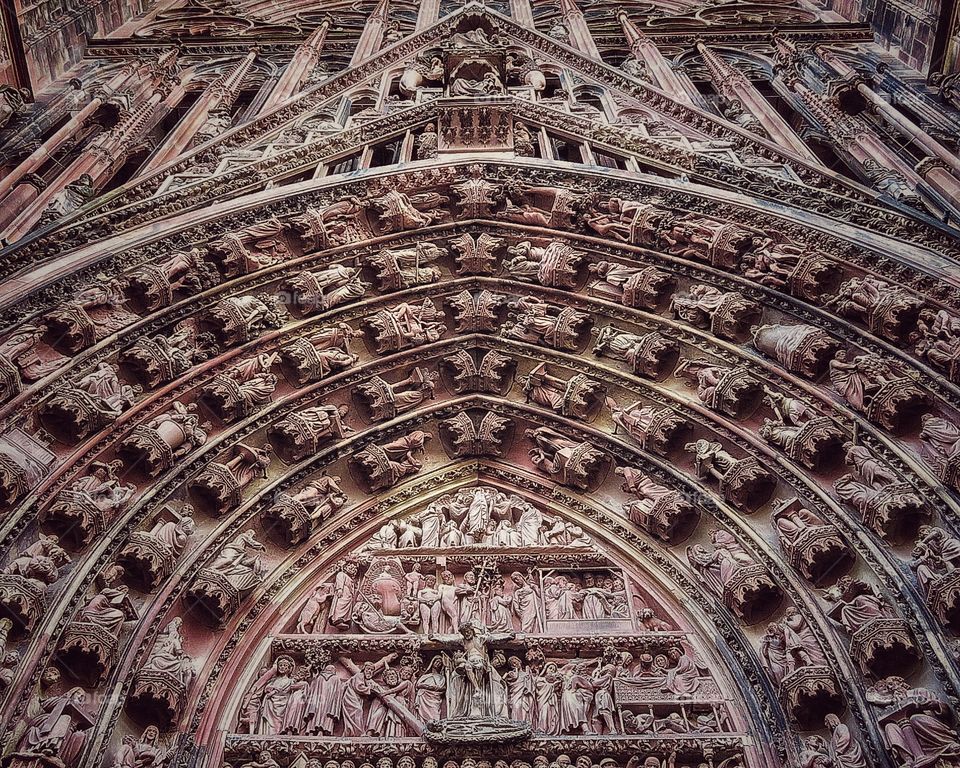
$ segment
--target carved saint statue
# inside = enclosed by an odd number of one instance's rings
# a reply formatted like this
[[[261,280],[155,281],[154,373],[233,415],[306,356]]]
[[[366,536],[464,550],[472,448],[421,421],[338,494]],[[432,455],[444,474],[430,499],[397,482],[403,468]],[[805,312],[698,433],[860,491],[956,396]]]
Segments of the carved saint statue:
[[[960,737],[952,724],[951,708],[934,692],[925,688],[913,688],[902,677],[888,677],[871,686],[867,692],[867,701],[880,708],[879,723],[883,730],[890,751],[898,764],[910,768],[918,768],[939,763],[955,766],[960,758]]]
[[[17,745],[17,751],[34,755],[55,754],[63,764],[72,768],[76,765],[86,739],[86,732],[93,724],[93,720],[86,710],[86,695],[82,688],[75,687],[62,694],[41,699],[38,712],[25,718],[25,730]]]
[[[142,670],[160,672],[170,675],[180,683],[185,689],[189,687],[195,675],[192,659],[185,651],[183,647],[184,640],[182,633],[183,618],[174,617],[171,621],[159,634],[152,650]]]
[[[230,583],[238,592],[242,592],[250,588],[259,582],[265,570],[259,553],[265,551],[265,546],[257,540],[253,529],[249,529],[236,537],[222,549],[209,568]]]
[[[154,724],[145,728],[139,738],[131,735],[124,736],[121,741],[121,746],[116,754],[112,768],[164,768],[173,752],[164,746],[161,741],[159,729]]]
[[[26,106],[27,102],[31,97],[30,91],[25,88],[19,89],[9,85],[0,85],[0,129],[5,128],[10,121],[18,115],[26,110]]]

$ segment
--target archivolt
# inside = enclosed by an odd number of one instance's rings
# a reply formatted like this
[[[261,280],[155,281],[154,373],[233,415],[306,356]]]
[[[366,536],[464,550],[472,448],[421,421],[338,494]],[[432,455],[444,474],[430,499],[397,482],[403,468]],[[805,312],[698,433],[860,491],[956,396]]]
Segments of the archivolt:
[[[430,367],[457,350],[495,350],[512,358],[522,376],[544,363],[561,379],[582,373],[607,385],[607,395],[622,404],[629,398],[669,408],[692,425],[695,436],[718,441],[741,457],[761,456],[779,470],[778,500],[793,496],[841,531],[858,557],[857,576],[877,580],[886,594],[910,607],[913,640],[944,684],[957,685],[942,635],[923,600],[902,577],[903,562],[838,501],[829,486],[834,474],[807,469],[764,443],[744,421],[706,407],[672,378],[672,366],[642,379],[621,364],[486,333],[449,331],[442,340],[379,356],[370,347],[357,366],[305,386],[280,384],[278,397],[248,415],[216,426],[206,444],[150,483],[139,482],[144,491],[91,545],[75,554],[76,564],[31,636],[32,667],[23,671],[6,700],[5,721],[18,717],[42,670],[75,612],[130,534],[170,499],[186,497],[186,488],[210,461],[229,458],[240,441],[265,442],[269,427],[296,410],[319,403],[348,403],[352,387],[376,375],[394,381],[415,365]],[[942,524],[952,517],[952,496],[917,459],[914,445],[894,440],[821,386],[781,369],[743,345],[745,334],[725,340],[654,311],[625,307],[583,289],[584,271],[574,292],[490,276],[455,277],[449,257],[441,282],[375,296],[284,323],[281,328],[228,348],[147,394],[115,421],[80,439],[72,454],[63,449],[61,466],[11,509],[3,528],[6,545],[21,549],[33,540],[37,525],[64,490],[98,461],[109,460],[132,429],[168,409],[174,401],[191,402],[218,375],[254,355],[272,352],[323,327],[345,322],[356,326],[376,311],[430,298],[438,305],[465,290],[501,293],[512,303],[528,295],[587,314],[596,329],[608,324],[639,335],[658,332],[690,354],[704,355],[719,365],[738,368],[774,390],[807,402],[847,437],[855,437],[935,507]],[[340,552],[350,549],[376,522],[453,484],[472,481],[459,473],[468,465],[510,487],[556,500],[624,556],[649,565],[698,605],[691,614],[702,630],[712,620],[730,649],[723,652],[747,671],[749,685],[735,681],[761,721],[782,732],[788,721],[754,655],[757,630],[743,629],[728,605],[704,595],[676,545],[639,532],[618,510],[630,497],[605,485],[602,495],[575,493],[501,462],[457,463],[434,452],[426,470],[379,501],[352,504],[285,555],[271,554],[272,576],[243,603],[219,640],[189,649],[208,658],[202,692],[187,717],[201,744],[224,725],[225,692],[248,680],[240,667],[256,654],[264,632],[294,610],[297,600]],[[268,508],[272,495],[336,465],[342,476],[350,456],[370,442],[381,443],[469,408],[496,412],[520,425],[549,426],[568,437],[592,443],[621,465],[636,467],[667,487],[681,489],[702,515],[729,529],[828,643],[826,650],[837,689],[843,689],[876,756],[883,745],[856,681],[859,677],[816,592],[786,564],[770,521],[733,508],[712,485],[697,477],[692,461],[655,455],[614,431],[606,414],[589,425],[523,402],[517,384],[509,394],[453,394],[383,424],[363,424],[351,417],[357,433],[287,467],[274,459],[269,481],[217,520],[205,519],[176,573],[153,595],[144,595],[139,625],[111,669],[108,688],[117,695],[129,691],[132,673],[146,657],[154,630],[180,609],[196,570]],[[755,285],[739,275],[644,248],[615,244],[577,230],[578,215],[565,227],[542,228],[477,219],[381,235],[363,243],[325,249],[237,277],[143,317],[93,343],[7,404],[3,413],[28,412],[46,402],[55,389],[114,359],[138,339],[171,332],[177,323],[205,316],[214,305],[229,297],[275,292],[293,274],[428,240],[447,243],[453,235],[485,233],[509,241],[562,239],[594,261],[608,258],[629,266],[655,265],[686,285],[701,282],[740,294],[764,309],[763,321],[816,323],[858,352],[881,352],[916,370],[917,381],[943,399],[957,390],[910,354],[808,301]],[[32,304],[10,307],[6,325],[46,315],[52,308],[51,272],[97,268],[119,272],[165,260],[171,249],[206,240],[272,215],[287,216],[347,193],[383,194],[387,180],[401,181],[409,194],[467,180],[457,169],[358,181],[333,190],[325,181],[291,186],[161,224],[159,236],[151,227],[126,235],[124,255],[116,257],[111,240],[94,245],[22,281],[33,289]],[[632,186],[619,179],[544,172],[542,181],[595,182],[598,192],[676,200],[681,190],[666,182]],[[691,200],[683,191],[692,211],[748,213],[731,194]],[[108,697],[100,712],[101,722],[118,722],[123,696]],[[519,427],[509,455],[519,464],[526,444]],[[893,243],[873,236],[870,244],[894,259]],[[792,229],[810,231],[808,222],[779,211]],[[108,730],[103,729],[93,750],[107,749]],[[945,398],[936,403],[941,413],[953,413]],[[704,539],[706,525],[701,524],[690,542]],[[931,255],[912,248],[916,264]],[[845,264],[845,277],[864,273]],[[502,169],[488,175],[502,184]],[[822,234],[818,242],[839,242]]]

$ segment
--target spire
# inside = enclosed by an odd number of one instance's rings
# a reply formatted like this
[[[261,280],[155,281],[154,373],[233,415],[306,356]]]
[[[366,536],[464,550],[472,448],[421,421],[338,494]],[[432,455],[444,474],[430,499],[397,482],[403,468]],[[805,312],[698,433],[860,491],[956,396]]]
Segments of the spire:
[[[601,56],[587,24],[584,15],[574,0],[559,0],[559,6],[561,14],[570,34],[571,43],[581,52],[590,57],[599,60]]]
[[[320,24],[297,49],[263,106],[261,111],[266,111],[295,94],[313,70],[322,54],[324,42],[331,23],[330,17],[325,17]]]
[[[702,40],[698,40],[696,45],[718,91],[728,103],[727,117],[748,130],[771,137],[776,142],[809,161],[819,163],[816,157],[770,103],[754,86],[744,74],[705,44]],[[735,114],[729,114],[732,107]]]
[[[379,0],[376,6],[368,18],[350,62],[352,67],[368,58],[378,51],[381,45],[389,16],[389,0]]]
[[[652,40],[639,30],[629,17],[625,10],[619,8],[617,15],[632,54],[636,59],[644,64],[655,84],[677,100],[690,105],[692,101],[691,94],[686,85],[674,70],[670,62],[666,59]]]
[[[621,8],[617,10],[617,17],[631,51],[638,58],[640,58],[636,48],[642,43],[648,41],[647,36],[634,24],[625,10]]]
[[[737,69],[731,65],[701,41],[697,41],[696,46],[706,65],[716,86],[726,96],[726,91],[730,91],[732,86],[742,87],[750,84],[747,78]]]

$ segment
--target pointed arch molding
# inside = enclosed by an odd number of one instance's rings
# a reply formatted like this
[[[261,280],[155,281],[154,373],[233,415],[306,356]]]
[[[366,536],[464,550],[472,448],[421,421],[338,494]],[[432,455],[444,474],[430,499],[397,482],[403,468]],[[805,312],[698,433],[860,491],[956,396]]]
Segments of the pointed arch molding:
[[[23,640],[25,659],[4,696],[3,722],[12,729],[22,721],[47,665],[63,663],[70,632],[93,595],[132,579],[133,568],[113,569],[135,533],[145,535],[183,503],[195,505],[196,531],[163,576],[130,592],[136,615],[109,652],[93,653],[102,667],[85,759],[96,765],[114,753],[123,734],[135,727],[129,704],[140,671],[155,652],[157,633],[183,617],[185,649],[201,672],[169,725],[208,760],[256,748],[256,739],[224,741],[241,696],[270,652],[270,638],[339,557],[386,520],[477,478],[559,510],[589,533],[624,569],[653,574],[659,596],[685,617],[702,644],[716,642],[717,677],[748,714],[755,745],[779,743],[791,761],[799,748],[789,732],[814,727],[803,705],[848,711],[874,764],[883,765],[886,749],[863,682],[893,671],[855,649],[822,591],[847,573],[869,587],[890,609],[896,637],[912,649],[913,662],[954,696],[959,686],[941,616],[905,573],[921,521],[952,529],[957,501],[919,451],[918,408],[955,421],[956,386],[914,351],[905,331],[880,322],[861,325],[821,300],[824,290],[774,289],[748,280],[738,262],[725,264],[639,236],[625,243],[589,224],[610,198],[649,204],[671,216],[722,220],[746,241],[788,238],[835,273],[830,285],[866,276],[891,279],[890,292],[914,309],[947,307],[958,298],[927,288],[948,262],[927,249],[829,220],[696,185],[503,162],[460,164],[275,188],[134,227],[116,238],[92,243],[21,276],[15,289],[4,286],[2,328],[66,316],[59,357],[47,356],[43,375],[18,380],[0,414],[47,443],[56,458],[37,484],[14,491],[0,527],[6,548],[23,552],[44,531],[62,535],[70,555]],[[824,375],[825,359],[810,377],[750,345],[752,326],[814,325],[850,358],[877,353],[908,373],[912,411],[876,414],[843,400]],[[156,270],[190,249],[219,275],[191,295],[180,293],[151,304],[123,284],[125,308],[104,318],[68,312],[67,296],[120,275]],[[364,222],[354,243],[316,242],[308,228],[279,227],[285,256],[269,267],[233,269],[223,238],[233,232],[247,256],[257,249],[242,233],[274,217],[279,223],[354,200]],[[406,323],[425,300],[437,309],[444,331],[380,344],[370,326],[325,376],[290,363],[290,346],[345,323],[356,332],[387,313]],[[896,531],[863,517],[833,487],[844,472],[842,443],[853,439],[911,500]],[[760,662],[764,623],[787,612],[814,632],[824,674],[805,687],[785,690]],[[266,545],[263,575],[216,616],[204,606],[197,579],[242,532],[252,528]],[[832,446],[832,464],[767,442],[759,429],[774,410],[761,402],[762,386],[807,408],[826,430],[817,450]],[[295,493],[324,472],[339,475],[347,501],[299,536],[269,533],[272,510],[283,493]],[[746,595],[711,594],[696,570],[696,546],[715,553],[714,527],[730,537],[738,555],[756,567],[768,599],[757,608]],[[132,436],[175,407],[196,405],[206,440],[155,467],[128,447]],[[837,572],[812,572],[785,547],[772,513],[782,506],[807,509],[833,541]],[[131,363],[131,350],[192,323],[219,338],[217,348],[155,378]],[[369,287],[324,311],[308,311],[286,285],[300,274],[359,263]],[[357,454],[420,430],[432,435],[417,471],[380,486],[356,468]],[[678,498],[699,522],[676,532],[629,513],[638,500],[614,468],[635,470]],[[119,460],[114,486],[132,488],[102,522],[79,524],[62,510],[83,482],[107,472]],[[278,425],[316,405],[348,406],[343,433],[293,445]],[[91,374],[109,396],[107,368],[116,365],[129,386],[110,419],[76,416],[74,391]],[[632,306],[588,269],[602,261],[659,271],[651,297]],[[410,379],[417,369],[440,376],[431,396],[381,414],[357,393]],[[689,430],[658,440],[619,430],[610,410],[636,402],[661,410]],[[736,298],[738,314],[725,325],[670,311],[670,294],[688,296],[696,284]],[[738,375],[731,400],[713,399],[674,371],[679,359],[699,358]],[[501,438],[474,435],[474,457],[463,456],[440,425],[466,413],[477,423],[485,412],[513,425]],[[752,460],[751,484],[722,483],[684,447],[699,440],[720,445],[742,470]],[[284,297],[272,327],[231,330],[227,308],[255,296]],[[542,429],[599,453],[584,472],[540,451],[524,431]],[[466,353],[476,365],[487,352],[505,356],[508,373],[459,388],[449,360]],[[388,286],[375,263],[384,252],[415,254],[413,284],[432,263],[436,283]],[[583,318],[560,334],[557,328],[510,334],[508,327],[547,305]],[[547,274],[505,262],[531,252],[522,243],[564,254],[570,270]],[[608,327],[663,344],[656,355],[602,342],[599,332]],[[488,267],[464,268],[453,242],[467,237],[472,248],[493,241]],[[244,487],[221,490],[233,460],[253,471]],[[277,379],[260,394],[238,385],[272,370]],[[482,292],[498,296],[487,317],[475,302]],[[757,745],[746,759],[759,766],[774,754]],[[572,396],[569,382],[580,375],[589,385]]]

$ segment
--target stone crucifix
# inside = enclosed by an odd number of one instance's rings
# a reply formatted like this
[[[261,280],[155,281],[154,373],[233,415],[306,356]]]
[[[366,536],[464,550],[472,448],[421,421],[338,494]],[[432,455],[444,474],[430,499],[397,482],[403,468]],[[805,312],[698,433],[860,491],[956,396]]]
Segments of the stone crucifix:
[[[474,620],[462,623],[457,634],[432,634],[429,640],[455,648],[448,663],[447,712],[450,719],[477,719],[498,718],[506,716],[506,700],[499,672],[491,661],[489,649],[494,644],[508,641],[517,637],[515,632],[491,632],[480,622]]]

